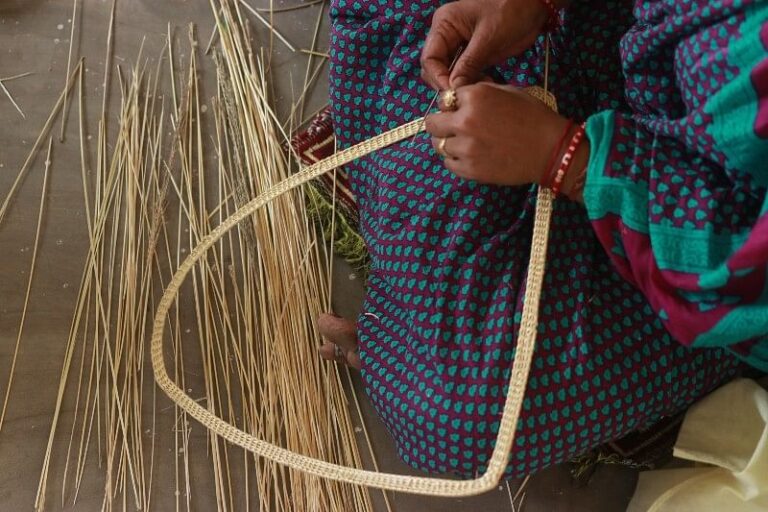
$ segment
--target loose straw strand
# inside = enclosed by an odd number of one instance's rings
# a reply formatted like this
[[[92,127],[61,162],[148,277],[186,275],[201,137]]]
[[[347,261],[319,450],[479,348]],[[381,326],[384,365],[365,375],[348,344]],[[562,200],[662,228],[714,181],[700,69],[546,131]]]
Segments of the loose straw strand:
[[[64,100],[64,92],[62,92],[52,110],[50,114],[24,162],[0,207],[0,226],[1,226],[8,208],[29,168],[41,144],[45,137],[49,132],[54,120],[62,105]],[[71,88],[75,82],[76,75],[78,76],[80,67],[82,66],[83,60],[81,59],[73,71],[69,78],[67,90]]]
[[[67,69],[66,76],[69,76],[71,67],[75,31],[77,15],[77,8],[78,0],[73,0],[73,5],[71,19],[71,27],[67,63]],[[67,97],[69,88],[65,82],[64,103],[59,141],[64,143],[65,137],[65,130],[68,112],[68,106]]]
[[[26,320],[31,291],[35,273],[42,225],[44,216],[45,203],[49,173],[51,162],[52,138],[49,138],[49,142],[44,172],[34,244],[30,265],[25,297],[16,339],[7,385],[5,392],[2,409],[0,413],[0,430],[1,432],[6,414],[18,357]]]

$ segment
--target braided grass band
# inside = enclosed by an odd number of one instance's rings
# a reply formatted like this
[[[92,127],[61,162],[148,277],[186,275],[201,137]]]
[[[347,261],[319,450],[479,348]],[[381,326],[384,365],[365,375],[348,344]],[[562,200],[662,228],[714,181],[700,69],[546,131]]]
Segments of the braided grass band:
[[[538,320],[539,301],[545,266],[549,227],[552,209],[552,193],[543,187],[539,189],[523,311],[516,351],[497,440],[485,474],[474,480],[455,480],[381,473],[341,466],[298,454],[259,439],[235,427],[210,412],[193,400],[169,378],[163,357],[163,338],[167,315],[186,276],[193,267],[217,241],[240,222],[281,195],[337,167],[419,133],[423,125],[423,119],[418,119],[333,155],[288,178],[260,195],[241,208],[204,238],[199,243],[179,267],[161,298],[154,320],[151,341],[151,357],[155,379],[160,388],[180,407],[210,430],[230,442],[274,462],[323,478],[388,490],[435,496],[458,497],[480,494],[495,488],[503,476],[511,449],[527,383],[535,344]],[[533,88],[529,93],[553,107],[555,99],[539,88]]]

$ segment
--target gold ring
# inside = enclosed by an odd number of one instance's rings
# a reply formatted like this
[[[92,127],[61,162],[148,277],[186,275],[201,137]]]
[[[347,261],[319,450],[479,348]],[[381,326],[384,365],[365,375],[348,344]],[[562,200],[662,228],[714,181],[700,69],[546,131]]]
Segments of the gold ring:
[[[448,111],[453,111],[457,110],[458,105],[458,101],[457,94],[455,89],[445,89],[441,94],[441,98],[444,109]]]
[[[437,151],[440,155],[446,158],[455,159],[446,149],[446,145],[447,143],[448,137],[443,137],[438,144]]]

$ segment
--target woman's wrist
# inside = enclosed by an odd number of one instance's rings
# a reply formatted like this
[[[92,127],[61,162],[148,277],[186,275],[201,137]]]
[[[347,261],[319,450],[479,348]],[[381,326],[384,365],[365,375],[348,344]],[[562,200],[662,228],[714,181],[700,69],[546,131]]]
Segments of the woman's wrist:
[[[585,135],[581,143],[574,153],[571,172],[566,175],[563,184],[561,191],[567,197],[572,200],[584,204],[583,194],[590,153],[590,144],[588,139]]]
[[[589,142],[583,131],[583,127],[570,120],[560,117],[543,135],[548,157],[546,165],[539,171],[535,182],[541,186],[553,189],[557,193],[576,201],[583,202],[582,194],[584,175],[589,158]]]
[[[549,148],[548,153],[549,157],[546,164],[539,173],[536,183],[547,188],[551,188],[557,172],[563,157],[563,154],[568,142],[572,137],[575,124],[572,120],[558,117],[558,121],[544,138],[545,143],[544,146]]]

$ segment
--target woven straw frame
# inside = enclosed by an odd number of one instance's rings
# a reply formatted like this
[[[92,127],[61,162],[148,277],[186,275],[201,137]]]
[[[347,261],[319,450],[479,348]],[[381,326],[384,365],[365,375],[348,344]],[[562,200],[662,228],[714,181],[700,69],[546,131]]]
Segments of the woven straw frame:
[[[278,197],[333,169],[419,133],[424,125],[422,117],[333,155],[293,175],[257,197],[241,208],[199,242],[180,266],[162,296],[154,319],[151,340],[151,357],[155,379],[160,388],[180,407],[210,430],[228,441],[262,457],[297,470],[328,479],[387,490],[443,497],[459,497],[480,494],[496,488],[503,476],[513,442],[526,388],[536,341],[539,303],[544,274],[553,196],[549,189],[539,188],[526,287],[526,292],[515,356],[497,439],[486,472],[480,477],[470,480],[455,480],[440,478],[418,477],[361,470],[330,463],[295,453],[252,436],[211,413],[192,399],[169,378],[163,357],[163,336],[168,313],[188,273],[215,243],[239,223]],[[534,87],[525,91],[556,110],[555,98],[542,88]]]

